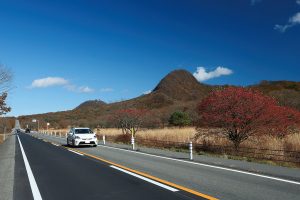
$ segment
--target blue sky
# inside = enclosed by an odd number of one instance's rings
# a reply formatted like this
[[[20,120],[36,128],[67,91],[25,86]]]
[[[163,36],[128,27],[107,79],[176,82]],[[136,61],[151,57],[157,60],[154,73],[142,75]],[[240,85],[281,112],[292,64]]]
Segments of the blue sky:
[[[195,73],[199,81],[209,84],[228,84],[245,85],[257,83],[261,80],[289,80],[300,81],[300,2],[296,0],[229,0],[190,0],[183,1],[171,0],[131,1],[117,0],[106,1],[86,0],[28,1],[0,0],[0,63],[12,69],[14,76],[14,89],[10,92],[8,102],[12,109],[11,115],[20,115],[72,109],[84,101],[91,99],[100,99],[109,102],[132,98],[154,88],[161,78],[171,71],[180,68]]]

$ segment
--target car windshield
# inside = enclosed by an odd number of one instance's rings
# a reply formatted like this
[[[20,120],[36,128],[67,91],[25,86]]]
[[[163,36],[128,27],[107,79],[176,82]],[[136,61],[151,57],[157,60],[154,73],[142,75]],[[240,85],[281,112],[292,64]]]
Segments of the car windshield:
[[[93,133],[90,129],[75,129],[75,134],[86,134]]]

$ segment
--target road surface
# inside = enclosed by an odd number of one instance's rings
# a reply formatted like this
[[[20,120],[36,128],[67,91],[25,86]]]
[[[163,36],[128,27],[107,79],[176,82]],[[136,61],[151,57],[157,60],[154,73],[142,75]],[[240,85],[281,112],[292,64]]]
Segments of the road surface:
[[[14,199],[69,199],[126,199],[130,200],[141,199],[145,200],[162,199],[182,200],[195,199],[205,199],[200,197],[164,184],[159,183],[123,169],[95,159],[75,153],[63,147],[56,146],[37,139],[23,133],[20,133],[17,137],[15,174],[14,193]],[[32,176],[27,176],[28,170],[25,165],[27,161],[32,172]],[[27,160],[23,157],[23,153],[25,153]],[[31,182],[35,182],[33,187]]]

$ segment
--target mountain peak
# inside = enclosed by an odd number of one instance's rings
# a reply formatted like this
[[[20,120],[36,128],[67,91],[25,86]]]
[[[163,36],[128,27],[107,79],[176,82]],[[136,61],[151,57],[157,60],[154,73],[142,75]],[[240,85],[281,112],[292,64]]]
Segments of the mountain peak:
[[[82,103],[77,107],[74,109],[78,109],[91,108],[101,106],[106,105],[106,103],[104,101],[100,100],[90,100],[86,101]]]
[[[207,85],[199,83],[193,75],[188,71],[180,69],[181,70],[175,70],[166,75],[159,83],[155,88],[153,91],[154,92],[158,93],[162,93],[172,98],[173,99],[186,101],[184,100],[193,100],[201,98],[207,94],[211,87]]]

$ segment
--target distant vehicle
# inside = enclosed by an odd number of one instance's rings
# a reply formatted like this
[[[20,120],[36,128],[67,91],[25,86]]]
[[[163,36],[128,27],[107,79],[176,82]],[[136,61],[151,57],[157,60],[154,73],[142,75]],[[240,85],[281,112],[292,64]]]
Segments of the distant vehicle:
[[[30,133],[32,131],[28,128],[26,128],[25,131],[25,133]]]
[[[96,135],[90,128],[71,128],[67,136],[67,145],[76,146],[97,146],[98,142]]]

